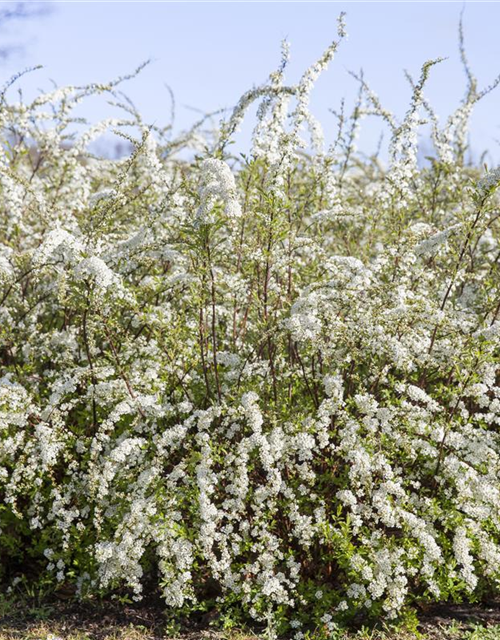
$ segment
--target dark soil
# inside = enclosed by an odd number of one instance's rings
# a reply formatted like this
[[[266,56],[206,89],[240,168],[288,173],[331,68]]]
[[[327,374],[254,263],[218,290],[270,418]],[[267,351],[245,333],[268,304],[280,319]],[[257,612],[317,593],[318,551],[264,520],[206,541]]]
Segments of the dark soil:
[[[55,600],[49,603],[15,603],[0,620],[0,640],[42,638],[39,628],[51,630],[52,638],[83,638],[90,640],[103,640],[117,638],[121,640],[161,640],[178,635],[185,640],[219,640],[233,636],[231,632],[222,632],[210,627],[210,616],[202,616],[197,620],[185,621],[179,633],[172,633],[164,607],[157,601],[128,605],[112,601],[83,603]],[[457,628],[465,632],[477,625],[485,626],[500,625],[500,602],[493,602],[486,605],[446,604],[426,606],[419,613],[419,630],[429,640],[454,640],[461,637],[456,632]],[[250,631],[235,633],[240,640],[255,637]],[[400,634],[405,640],[416,637],[412,634]],[[447,633],[448,628],[455,629],[454,634]],[[48,630],[43,639],[51,637]],[[372,638],[380,637],[375,630]],[[393,640],[400,638],[398,633]],[[390,634],[383,637],[390,639]]]

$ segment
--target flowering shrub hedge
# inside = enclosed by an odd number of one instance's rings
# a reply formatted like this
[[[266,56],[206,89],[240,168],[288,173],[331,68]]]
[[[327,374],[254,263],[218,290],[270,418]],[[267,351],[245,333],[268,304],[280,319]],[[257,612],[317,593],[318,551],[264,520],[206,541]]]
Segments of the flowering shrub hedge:
[[[480,92],[461,49],[468,80],[465,99],[442,127],[424,96],[424,85],[434,61],[424,64],[405,117],[400,120],[384,109],[363,78],[353,113],[339,113],[336,141],[326,150],[308,104],[312,84],[332,58],[345,33],[341,19],[338,39],[294,86],[285,84],[286,44],[281,65],[265,85],[248,92],[217,130],[202,136],[200,125],[173,140],[170,130],[146,126],[130,103],[121,101],[117,83],[58,89],[27,104],[1,95],[0,248],[0,546],[2,580],[51,575],[55,584],[74,584],[81,595],[126,588],[138,599],[145,583],[161,589],[166,604],[174,608],[235,607],[281,632],[310,621],[330,630],[337,619],[362,611],[378,616],[396,617],[404,605],[424,600],[477,599],[497,591],[500,577],[500,230],[499,170],[487,172],[465,163],[467,123],[474,104],[493,87]],[[126,116],[75,133],[72,110],[87,94],[107,93]],[[354,148],[358,127],[367,114],[384,118],[391,136],[388,162],[364,158]],[[88,144],[110,126],[131,142],[134,151],[121,160],[92,156]],[[249,104],[259,103],[251,150],[237,160],[229,145]],[[435,153],[423,168],[417,163],[418,131],[424,117],[430,122]],[[182,160],[184,149],[195,150],[194,160]]]

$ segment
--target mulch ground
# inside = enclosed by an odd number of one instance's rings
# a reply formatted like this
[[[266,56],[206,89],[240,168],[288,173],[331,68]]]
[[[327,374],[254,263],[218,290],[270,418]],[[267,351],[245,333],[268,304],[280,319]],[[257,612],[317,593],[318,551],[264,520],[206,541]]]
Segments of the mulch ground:
[[[147,604],[127,605],[110,602],[97,604],[58,602],[35,606],[16,604],[0,621],[0,640],[20,640],[36,638],[43,640],[51,637],[57,640],[76,637],[92,640],[106,640],[116,638],[120,640],[164,640],[168,637],[172,637],[163,609],[157,602]],[[429,640],[445,640],[457,638],[457,628],[464,630],[471,629],[476,625],[488,626],[493,625],[500,625],[500,602],[493,602],[486,605],[446,604],[429,606],[421,611],[419,617],[420,622],[419,629]],[[179,635],[185,640],[220,640],[233,635],[215,630],[209,626],[210,617],[205,615],[195,622],[190,621]],[[250,640],[252,634],[248,632],[236,634],[240,640],[246,638]],[[37,629],[54,629],[51,634],[42,635]],[[446,629],[453,629],[453,633],[448,633]],[[378,634],[375,631],[372,637],[376,638]],[[404,638],[412,637],[405,634]]]
[[[0,622],[0,640],[32,638],[38,629],[49,629],[57,640],[75,636],[95,640],[107,640],[111,638],[142,640],[164,640],[172,635],[169,631],[168,621],[164,613],[164,609],[158,603],[127,605],[109,602],[95,604],[88,603],[49,602],[35,606],[18,603]],[[221,633],[209,628],[209,620],[205,615],[197,622],[189,621],[181,635],[187,640],[198,639],[202,637],[208,640],[221,639]]]

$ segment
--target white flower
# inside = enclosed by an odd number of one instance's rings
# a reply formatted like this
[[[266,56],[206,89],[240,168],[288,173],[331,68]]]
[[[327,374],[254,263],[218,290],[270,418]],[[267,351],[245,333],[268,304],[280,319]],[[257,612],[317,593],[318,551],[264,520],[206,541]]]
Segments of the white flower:
[[[197,221],[203,224],[207,224],[213,221],[213,209],[219,199],[223,203],[226,216],[230,219],[238,219],[241,215],[241,208],[237,199],[235,180],[232,172],[228,165],[224,162],[215,158],[207,158],[201,165],[201,179],[200,194],[201,204],[197,212]]]

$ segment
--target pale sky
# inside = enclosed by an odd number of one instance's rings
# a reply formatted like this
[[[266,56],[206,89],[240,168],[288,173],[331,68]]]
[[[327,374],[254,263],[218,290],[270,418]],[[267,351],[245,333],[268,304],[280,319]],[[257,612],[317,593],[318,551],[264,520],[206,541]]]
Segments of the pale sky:
[[[480,87],[491,83],[500,72],[499,2],[166,2],[51,2],[54,11],[49,15],[0,32],[0,39],[24,41],[25,53],[4,62],[1,74],[4,80],[24,66],[43,64],[44,69],[24,78],[21,84],[29,95],[37,88],[50,89],[52,79],[59,85],[106,81],[131,71],[142,61],[151,58],[153,63],[123,88],[142,111],[147,122],[167,123],[171,107],[165,82],[174,90],[177,104],[176,126],[183,129],[200,117],[191,107],[205,112],[234,105],[245,90],[264,81],[280,60],[280,40],[287,38],[292,45],[288,79],[293,82],[318,57],[336,35],[336,16],[346,10],[348,38],[329,69],[318,82],[312,96],[312,109],[323,125],[327,139],[334,135],[335,121],[328,108],[338,108],[342,96],[351,103],[358,87],[347,71],[363,69],[365,78],[385,106],[403,117],[410,92],[402,69],[417,77],[422,62],[441,56],[449,58],[433,69],[426,94],[444,120],[464,93],[465,84],[458,53],[458,21],[463,5],[467,49],[471,65],[479,80]],[[492,162],[500,159],[500,103],[500,88],[478,105],[472,121],[472,145],[476,158],[482,150],[490,150]],[[368,153],[376,147],[381,124],[368,122],[359,145]],[[85,114],[94,121],[111,113],[95,100],[85,108]],[[240,138],[243,151],[250,124]]]

